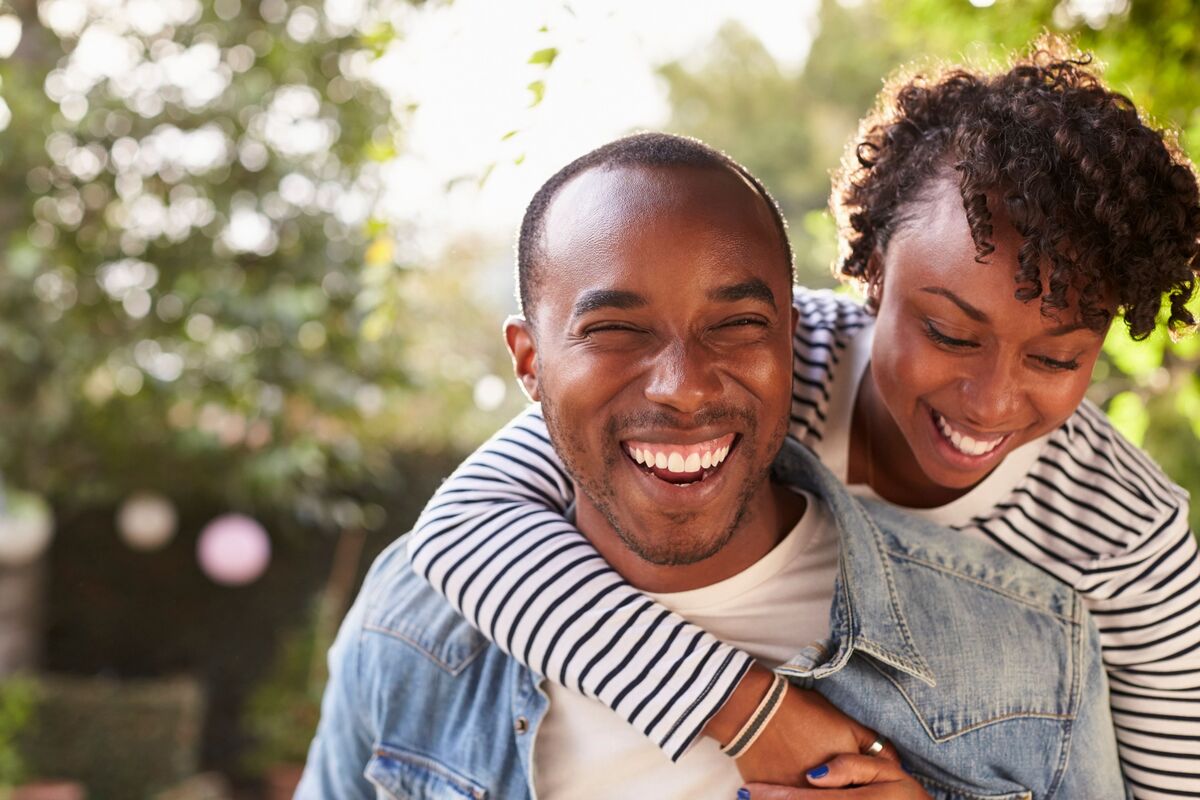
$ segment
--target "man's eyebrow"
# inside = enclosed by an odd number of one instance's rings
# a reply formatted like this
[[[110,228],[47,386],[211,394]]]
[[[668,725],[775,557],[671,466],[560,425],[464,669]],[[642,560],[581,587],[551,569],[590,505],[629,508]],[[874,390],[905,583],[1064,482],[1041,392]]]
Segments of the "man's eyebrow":
[[[941,287],[923,287],[920,291],[944,297],[956,304],[964,313],[973,320],[983,323],[989,322],[988,315],[973,306],[948,289]]]
[[[573,308],[572,317],[576,318],[584,314],[603,308],[613,308],[625,310],[643,307],[648,304],[646,298],[636,293],[627,291],[602,289],[603,290],[592,290],[585,293],[577,300]]]
[[[735,302],[746,299],[757,300],[775,308],[775,296],[765,282],[758,278],[754,278],[739,283],[717,288],[709,293],[709,300],[721,302]]]

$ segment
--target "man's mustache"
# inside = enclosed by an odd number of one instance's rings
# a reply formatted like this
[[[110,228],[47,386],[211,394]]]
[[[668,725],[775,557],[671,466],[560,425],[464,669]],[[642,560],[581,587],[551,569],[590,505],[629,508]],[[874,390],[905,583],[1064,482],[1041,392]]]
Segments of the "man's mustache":
[[[635,430],[661,429],[682,432],[718,425],[722,423],[740,423],[747,429],[755,427],[755,416],[747,410],[729,405],[706,407],[692,414],[676,414],[664,409],[647,409],[643,411],[621,414],[610,419],[607,426],[609,435],[615,437],[622,431]]]

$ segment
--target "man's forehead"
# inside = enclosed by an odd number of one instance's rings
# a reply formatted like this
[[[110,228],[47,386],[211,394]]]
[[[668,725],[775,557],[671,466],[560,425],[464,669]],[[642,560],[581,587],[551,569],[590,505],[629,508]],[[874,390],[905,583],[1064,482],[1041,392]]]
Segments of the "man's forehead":
[[[770,239],[775,236],[769,210],[764,200],[743,176],[727,168],[714,166],[618,164],[593,167],[574,177],[560,189],[547,211],[542,233],[545,252],[551,253],[562,248],[582,244],[596,245],[667,225],[704,225],[742,228],[745,233]]]

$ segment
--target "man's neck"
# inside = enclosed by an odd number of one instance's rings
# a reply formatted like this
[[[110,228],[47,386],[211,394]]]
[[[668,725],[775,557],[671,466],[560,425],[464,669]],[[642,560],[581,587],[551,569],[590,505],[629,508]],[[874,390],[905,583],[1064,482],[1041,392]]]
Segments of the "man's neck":
[[[803,496],[775,483],[766,483],[763,488],[749,503],[745,514],[727,543],[715,554],[703,560],[687,564],[661,565],[645,560],[625,545],[601,512],[577,489],[576,525],[614,569],[633,585],[641,590],[660,594],[692,590],[717,583],[741,572],[770,552],[797,524],[805,512],[806,502]]]

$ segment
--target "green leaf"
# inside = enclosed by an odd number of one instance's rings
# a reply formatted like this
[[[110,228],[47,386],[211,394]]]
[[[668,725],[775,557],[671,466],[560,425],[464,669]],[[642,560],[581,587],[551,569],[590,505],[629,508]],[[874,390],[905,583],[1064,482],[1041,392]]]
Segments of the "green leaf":
[[[481,189],[486,183],[495,168],[495,164],[493,163],[488,165],[483,171],[478,180],[478,185]]]
[[[536,80],[528,84],[527,88],[533,93],[533,99],[530,104],[530,107],[536,106],[543,100],[545,93],[545,83],[541,80]]]
[[[507,141],[511,139],[516,136],[520,131],[515,129],[509,131],[503,135],[500,139],[500,141]]]
[[[534,52],[527,63],[534,64],[539,64],[548,67],[552,64],[557,57],[559,52],[555,47],[541,49]]]
[[[1108,417],[1120,433],[1131,442],[1139,447],[1143,444],[1146,432],[1150,424],[1150,418],[1144,402],[1140,396],[1130,390],[1115,395],[1110,402],[1107,412]]]
[[[398,151],[394,142],[389,140],[379,139],[372,139],[367,145],[365,154],[368,159],[375,162],[385,162],[393,159],[397,157]]]
[[[364,33],[361,38],[362,44],[378,58],[396,37],[396,30],[390,23],[385,22],[376,25],[370,30]]]

